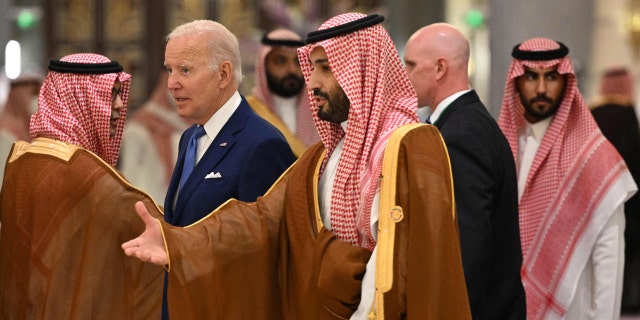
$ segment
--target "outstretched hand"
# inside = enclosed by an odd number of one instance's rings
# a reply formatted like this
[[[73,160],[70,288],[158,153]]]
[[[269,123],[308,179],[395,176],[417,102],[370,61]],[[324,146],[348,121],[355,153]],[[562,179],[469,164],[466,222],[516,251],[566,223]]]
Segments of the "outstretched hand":
[[[138,201],[135,205],[136,211],[145,224],[145,231],[138,237],[122,244],[122,248],[127,256],[131,256],[136,257],[142,261],[151,263],[162,266],[167,265],[169,261],[162,236],[161,226],[158,220],[152,217],[142,201]]]

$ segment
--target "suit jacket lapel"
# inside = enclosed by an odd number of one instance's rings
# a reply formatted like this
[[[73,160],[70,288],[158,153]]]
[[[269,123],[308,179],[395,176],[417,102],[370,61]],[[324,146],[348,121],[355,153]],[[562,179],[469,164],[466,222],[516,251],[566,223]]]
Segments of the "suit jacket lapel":
[[[192,173],[185,183],[178,196],[175,208],[175,213],[172,220],[176,221],[183,211],[190,197],[204,179],[206,175],[211,172],[231,149],[236,142],[234,134],[243,129],[250,111],[248,104],[243,97],[241,103],[237,109],[232,115],[214,139],[194,169]]]
[[[178,155],[168,188],[164,204],[164,215],[165,221],[169,222],[170,224],[174,225],[177,220],[174,214],[175,210],[173,205],[176,193],[178,192],[179,183],[182,172],[186,150],[188,142],[188,137],[190,137],[196,125],[193,125],[184,132],[181,138],[179,145]]]
[[[434,124],[438,129],[441,129],[443,125],[447,120],[450,116],[453,113],[459,108],[463,107],[465,105],[472,103],[481,102],[477,94],[473,89],[459,97],[450,104],[440,115],[437,120]]]

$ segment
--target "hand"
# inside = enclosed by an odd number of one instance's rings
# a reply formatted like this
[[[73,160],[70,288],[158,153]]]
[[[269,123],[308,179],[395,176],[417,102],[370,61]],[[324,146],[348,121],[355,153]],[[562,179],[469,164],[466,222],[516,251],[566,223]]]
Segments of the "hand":
[[[151,263],[163,266],[168,264],[168,257],[164,244],[160,222],[156,219],[152,217],[142,201],[137,201],[135,206],[136,211],[145,224],[145,231],[138,237],[121,245],[126,255],[136,257],[142,261]]]

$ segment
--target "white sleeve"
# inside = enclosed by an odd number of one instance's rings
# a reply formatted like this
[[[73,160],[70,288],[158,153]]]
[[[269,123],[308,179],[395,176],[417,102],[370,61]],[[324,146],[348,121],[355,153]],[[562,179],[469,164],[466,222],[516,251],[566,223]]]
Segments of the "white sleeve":
[[[624,206],[624,202],[616,208],[613,215],[602,230],[597,239],[592,252],[593,274],[594,275],[593,292],[594,319],[611,319],[615,320],[620,318],[620,312],[624,263],[624,231],[625,227]]]
[[[373,251],[371,256],[367,264],[365,274],[362,283],[361,299],[358,308],[350,318],[350,320],[369,320],[368,316],[371,311],[375,298],[376,283],[375,281],[377,261],[377,245]],[[370,228],[373,235],[377,242],[377,230],[380,206],[379,199],[380,201],[380,191],[378,190],[375,195],[372,203]]]

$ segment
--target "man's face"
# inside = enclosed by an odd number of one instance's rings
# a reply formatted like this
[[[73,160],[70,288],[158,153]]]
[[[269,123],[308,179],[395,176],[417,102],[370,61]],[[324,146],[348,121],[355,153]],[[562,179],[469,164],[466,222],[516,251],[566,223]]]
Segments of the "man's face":
[[[168,83],[168,88],[175,100],[179,115],[189,121],[203,125],[222,105],[221,81],[220,66],[217,71],[213,71],[212,58],[203,38],[197,35],[184,35],[169,40],[166,46],[164,65],[169,74]]]
[[[111,104],[111,109],[110,124],[109,133],[111,138],[115,137],[116,133],[117,125],[120,117],[120,113],[123,107],[123,104],[121,90],[121,83],[117,78],[112,89]]]
[[[318,115],[320,119],[334,123],[341,123],[347,120],[350,106],[350,101],[341,87],[330,68],[327,55],[323,47],[317,47],[310,53],[310,60],[312,68],[308,84],[308,90],[313,91],[314,99],[313,103],[318,107]]]
[[[531,123],[535,123],[547,118],[556,113],[562,101],[564,95],[566,84],[566,78],[557,72],[557,67],[542,69],[532,69],[526,68],[525,73],[516,79],[517,88],[520,95],[520,99],[525,109],[525,118]]]
[[[408,75],[410,81],[417,95],[419,107],[428,106],[435,108],[434,101],[437,90],[436,86],[437,62],[427,54],[427,50],[421,48],[421,43],[415,39],[410,39],[406,46],[404,55],[405,69]]]
[[[282,47],[275,47],[270,51],[265,60],[265,65],[268,88],[275,94],[284,97],[291,97],[300,93],[304,86],[304,79],[298,59],[296,48]]]

